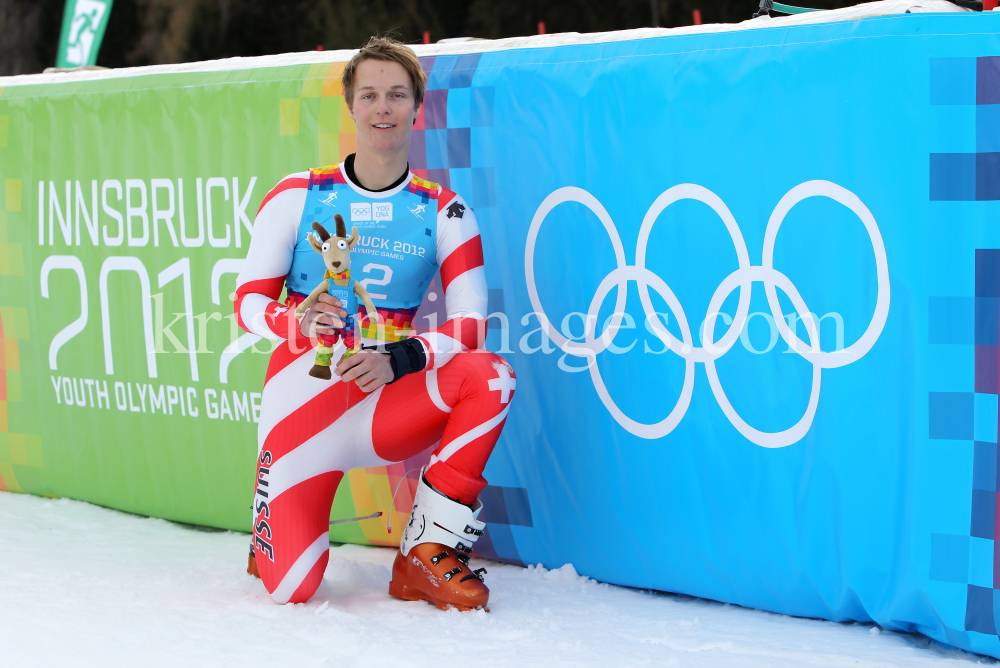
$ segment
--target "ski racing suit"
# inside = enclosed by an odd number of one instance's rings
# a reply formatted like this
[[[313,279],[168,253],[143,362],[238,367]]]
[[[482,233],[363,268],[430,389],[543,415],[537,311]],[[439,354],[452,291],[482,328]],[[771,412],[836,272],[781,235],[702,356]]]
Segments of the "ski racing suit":
[[[424,478],[439,491],[463,504],[472,505],[487,483],[481,475],[505,422],[515,384],[515,375],[506,360],[481,348],[485,340],[487,294],[481,238],[474,213],[457,194],[408,172],[394,187],[378,192],[365,190],[347,176],[352,170],[341,165],[289,175],[267,194],[257,214],[250,248],[237,282],[235,309],[239,325],[247,331],[278,342],[266,370],[258,435],[258,457],[254,506],[254,556],[263,584],[278,604],[309,600],[321,582],[329,557],[329,513],[339,483],[348,469],[398,463],[436,445]],[[401,340],[410,336],[414,315],[436,271],[440,270],[447,314],[446,322],[418,337],[422,368],[366,394],[355,383],[311,378],[316,340],[302,337],[294,308],[324,277],[323,257],[311,248],[307,238],[314,220],[332,230],[335,212],[359,229],[360,240],[351,253],[352,274],[365,284],[382,322],[370,324],[362,307],[357,315],[364,343]],[[333,358],[334,364],[345,349],[342,340]],[[288,288],[285,304],[278,302],[283,286]]]

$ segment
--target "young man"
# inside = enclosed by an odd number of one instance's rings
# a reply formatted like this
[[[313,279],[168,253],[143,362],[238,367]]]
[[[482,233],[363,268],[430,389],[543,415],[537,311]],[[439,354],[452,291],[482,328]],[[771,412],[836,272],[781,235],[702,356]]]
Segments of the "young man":
[[[482,504],[476,499],[486,483],[481,474],[504,425],[515,383],[513,371],[504,359],[483,350],[487,296],[481,240],[475,216],[459,195],[410,173],[407,160],[412,129],[422,104],[427,79],[413,51],[392,39],[372,38],[349,63],[342,76],[347,104],[357,127],[357,151],[340,165],[286,176],[265,198],[256,219],[254,235],[237,286],[236,314],[243,329],[280,342],[269,361],[262,398],[252,552],[248,570],[261,578],[275,602],[303,602],[312,596],[322,579],[329,558],[328,519],[336,489],[346,470],[402,461],[438,444],[428,465],[422,473],[411,516],[393,567],[390,595],[464,609],[485,608],[489,594],[480,573],[469,570],[468,555],[486,525],[478,520]],[[297,321],[294,307],[323,280],[326,267],[307,239],[315,221],[332,232],[336,213],[359,230],[360,244],[353,249],[350,272],[367,287],[382,322],[370,324],[363,309],[356,314],[364,344],[381,345],[342,360],[344,341],[337,344],[328,357],[336,366],[332,381],[311,377],[318,337],[335,335],[347,316],[339,301],[326,293]],[[448,320],[432,332],[411,338],[411,323],[428,285],[440,268]],[[284,306],[276,301],[285,285],[288,291]]]

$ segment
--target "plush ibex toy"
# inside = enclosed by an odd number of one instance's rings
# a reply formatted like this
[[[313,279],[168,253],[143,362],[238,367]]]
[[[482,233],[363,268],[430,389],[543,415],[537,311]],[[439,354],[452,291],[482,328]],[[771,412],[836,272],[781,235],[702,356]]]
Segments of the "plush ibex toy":
[[[357,228],[353,227],[351,236],[347,237],[345,222],[341,214],[335,214],[336,236],[331,237],[320,223],[314,221],[312,226],[317,234],[309,233],[308,240],[313,249],[322,255],[327,270],[322,281],[296,309],[295,314],[298,319],[315,303],[321,293],[326,292],[340,301],[348,315],[344,318],[345,326],[337,332],[341,337],[346,333],[354,333],[359,296],[364,304],[370,321],[377,322],[378,313],[364,286],[351,277],[350,266],[350,251],[356,244],[359,238]],[[333,377],[330,368],[334,345],[338,335],[320,335],[315,363],[308,375],[328,381]],[[359,351],[361,338],[354,337],[354,345],[343,357],[348,357]]]

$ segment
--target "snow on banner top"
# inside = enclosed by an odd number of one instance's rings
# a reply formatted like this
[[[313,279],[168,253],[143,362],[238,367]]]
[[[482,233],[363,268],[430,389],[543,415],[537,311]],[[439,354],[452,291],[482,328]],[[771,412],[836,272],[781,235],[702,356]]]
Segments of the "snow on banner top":
[[[851,7],[773,18],[751,19],[735,24],[706,24],[673,28],[647,28],[599,33],[566,33],[429,45],[415,44],[410,46],[419,57],[550,47],[556,46],[590,44],[662,37],[694,35],[857,20],[867,18],[912,13],[959,13],[972,11],[943,0],[881,0]],[[356,50],[327,50],[254,57],[240,57],[200,62],[94,71],[24,75],[0,78],[0,89],[6,86],[26,86],[165,74],[228,71],[280,67],[294,65],[348,62]]]

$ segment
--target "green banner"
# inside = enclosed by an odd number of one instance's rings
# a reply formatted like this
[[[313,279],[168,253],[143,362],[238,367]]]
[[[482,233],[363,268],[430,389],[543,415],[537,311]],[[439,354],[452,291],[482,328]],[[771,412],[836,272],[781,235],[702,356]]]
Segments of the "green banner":
[[[107,26],[113,0],[67,0],[64,13],[57,58],[57,67],[69,68],[95,65],[102,40]]]
[[[240,330],[232,313],[235,281],[250,242],[257,209],[269,189],[285,175],[317,165],[334,163],[353,150],[355,129],[343,102],[340,78],[344,62],[228,71],[97,78],[91,80],[0,88],[0,341],[0,489],[74,498],[145,515],[232,529],[249,530],[263,378],[273,343]],[[387,510],[399,474],[385,468],[354,471],[343,483],[331,516],[335,520]],[[384,519],[336,526],[336,539],[398,545],[399,531],[387,534]],[[393,520],[399,527],[413,498],[404,484]]]

